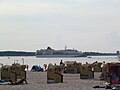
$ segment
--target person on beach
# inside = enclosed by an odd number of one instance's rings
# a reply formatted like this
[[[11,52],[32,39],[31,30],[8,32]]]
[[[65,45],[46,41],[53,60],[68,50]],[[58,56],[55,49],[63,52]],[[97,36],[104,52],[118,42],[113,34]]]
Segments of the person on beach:
[[[29,67],[28,65],[27,65],[26,64],[27,72]]]
[[[42,65],[44,66],[46,72],[47,67],[47,64]]]
[[[61,67],[63,64],[62,59],[60,62]]]
[[[23,83],[24,81],[27,85],[28,84],[25,78],[21,79],[21,80],[17,82],[13,82],[12,80],[8,81],[10,82],[10,85],[18,85]]]

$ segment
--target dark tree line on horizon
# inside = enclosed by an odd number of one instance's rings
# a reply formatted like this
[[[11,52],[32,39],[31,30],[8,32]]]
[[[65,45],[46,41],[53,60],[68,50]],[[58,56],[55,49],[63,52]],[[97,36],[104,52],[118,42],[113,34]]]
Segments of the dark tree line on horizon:
[[[93,52],[85,52],[84,53],[88,55],[86,56],[102,56],[113,55],[117,55],[117,53],[105,53]]]
[[[0,56],[35,56],[35,52],[30,52],[16,51],[0,51]],[[92,52],[82,52],[87,56],[99,56],[112,55],[117,55],[117,53],[106,53]]]
[[[26,52],[14,51],[1,51],[0,54],[0,56],[35,56],[35,52]]]

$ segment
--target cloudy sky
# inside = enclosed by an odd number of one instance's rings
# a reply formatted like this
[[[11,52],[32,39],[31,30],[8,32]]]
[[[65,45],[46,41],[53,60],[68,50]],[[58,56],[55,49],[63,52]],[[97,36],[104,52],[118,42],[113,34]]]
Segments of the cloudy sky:
[[[120,0],[0,0],[0,51],[11,50],[31,51],[35,51],[38,49],[45,48],[48,46],[50,46],[55,49],[64,49],[65,45],[69,48],[74,48],[83,51],[88,51],[109,52],[115,52],[120,49]]]

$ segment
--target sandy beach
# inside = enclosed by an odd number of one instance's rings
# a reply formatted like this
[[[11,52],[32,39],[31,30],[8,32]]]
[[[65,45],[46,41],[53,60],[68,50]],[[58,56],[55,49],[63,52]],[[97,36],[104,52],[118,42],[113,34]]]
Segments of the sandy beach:
[[[32,72],[28,71],[27,74],[27,80],[28,84],[24,84],[26,83],[19,85],[0,85],[0,90],[106,90],[103,88],[96,88],[98,89],[93,88],[93,86],[98,85],[99,85],[103,86],[104,82],[99,80],[98,77],[101,74],[99,73],[95,73],[95,78],[93,79],[80,79],[80,74],[63,74],[63,83],[59,83],[47,84],[47,73],[45,72]]]

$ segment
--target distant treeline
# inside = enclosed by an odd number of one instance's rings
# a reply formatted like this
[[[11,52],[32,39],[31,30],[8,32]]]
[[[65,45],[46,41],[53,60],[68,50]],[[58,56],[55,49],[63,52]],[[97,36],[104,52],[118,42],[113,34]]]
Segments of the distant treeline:
[[[35,56],[35,52],[30,52],[16,51],[0,51],[0,56]],[[117,53],[106,53],[92,52],[84,52],[85,56],[102,56],[113,55],[117,55]]]
[[[16,51],[1,51],[0,54],[0,56],[35,56],[35,52],[28,52]]]
[[[93,52],[83,52],[88,56],[108,56],[117,55],[117,53],[105,53]]]

